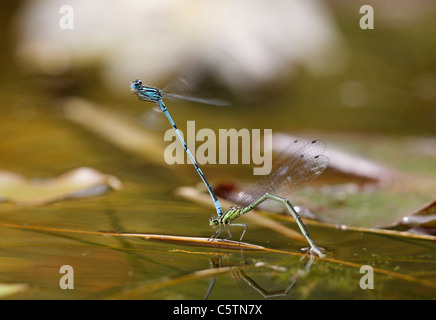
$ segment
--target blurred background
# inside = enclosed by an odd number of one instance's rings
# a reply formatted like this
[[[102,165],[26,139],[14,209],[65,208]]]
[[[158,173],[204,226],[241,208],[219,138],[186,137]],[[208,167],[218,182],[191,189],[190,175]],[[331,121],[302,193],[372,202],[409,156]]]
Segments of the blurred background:
[[[375,28],[364,30],[359,27],[361,1],[277,1],[272,5],[263,1],[130,1],[123,3],[116,1],[76,1],[72,7],[73,18],[68,20],[68,14],[59,11],[68,1],[40,1],[4,1],[2,7],[2,111],[30,121],[39,106],[31,94],[42,95],[54,106],[53,95],[77,95],[97,101],[116,101],[122,103],[122,108],[133,108],[139,104],[129,98],[128,83],[133,78],[139,78],[149,85],[164,87],[180,76],[188,75],[199,92],[214,91],[213,95],[230,100],[234,105],[224,113],[207,109],[222,127],[231,127],[240,122],[240,127],[271,128],[275,130],[304,129],[416,135],[434,135],[436,93],[434,23],[435,4],[430,1],[369,1],[374,10]],[[74,29],[62,29],[61,22],[69,24]]]
[[[131,0],[21,1],[3,0],[0,6],[0,138],[0,170],[18,173],[29,179],[48,179],[80,167],[91,167],[120,179],[109,194],[85,199],[24,207],[1,195],[0,221],[10,223],[49,226],[83,230],[114,230],[197,236],[211,234],[207,219],[214,211],[176,196],[173,190],[184,185],[195,186],[200,180],[191,165],[167,166],[162,154],[168,144],[162,137],[170,125],[161,113],[153,114],[154,104],[138,101],[128,88],[132,79],[138,78],[148,85],[163,88],[169,85],[185,94],[222,99],[230,102],[231,106],[219,107],[183,102],[169,102],[168,108],[179,128],[184,132],[187,120],[195,120],[196,129],[264,129],[328,141],[329,149],[337,147],[377,161],[389,168],[414,175],[384,193],[354,189],[312,198],[330,222],[369,226],[387,226],[434,198],[434,181],[426,178],[435,178],[436,138],[436,2],[423,0],[342,1],[338,0],[223,0]],[[136,281],[167,276],[158,264],[147,265],[148,274],[140,274],[120,253],[77,249],[77,254],[50,247],[24,249],[11,246],[20,259],[4,262],[0,270],[18,270],[20,277],[2,276],[0,282],[22,282],[44,287],[49,279],[57,279],[58,272],[43,270],[37,274],[31,272],[42,255],[44,265],[56,266],[71,261],[90,274],[89,288],[74,292],[76,298],[117,284],[109,281]],[[254,181],[251,166],[209,165],[202,169],[214,187],[218,180]],[[29,243],[67,240],[3,228],[2,234],[12,245],[26,238]],[[364,15],[359,9],[368,4],[374,9],[374,29],[361,29],[359,22]],[[258,226],[246,234],[246,240],[254,242],[273,238],[254,236],[265,229]],[[133,267],[139,278],[113,279],[122,269],[127,275]],[[107,268],[104,275],[96,276],[94,267],[103,265]],[[43,294],[49,298],[59,293],[54,289]],[[345,252],[351,256],[357,249],[345,246]],[[79,260],[92,251],[94,260]],[[326,239],[339,239],[327,232]],[[179,79],[189,80],[184,87]],[[206,268],[200,260],[197,268]],[[332,181],[328,174],[323,183]]]

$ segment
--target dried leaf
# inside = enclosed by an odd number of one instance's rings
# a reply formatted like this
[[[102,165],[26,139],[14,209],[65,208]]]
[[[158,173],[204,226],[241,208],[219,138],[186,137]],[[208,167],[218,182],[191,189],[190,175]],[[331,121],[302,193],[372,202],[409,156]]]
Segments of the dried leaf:
[[[415,212],[409,215],[404,217],[400,220],[395,228],[400,230],[405,229],[410,232],[421,234],[436,235],[436,200],[428,203],[419,209]]]
[[[6,171],[0,171],[0,200],[14,202],[23,205],[39,205],[68,198],[88,197],[106,192],[110,188],[118,190],[121,188],[121,182],[114,176],[104,174],[92,168],[83,167],[71,171],[54,178],[48,179],[28,179],[19,174]]]
[[[14,284],[0,283],[0,298],[2,298],[19,293],[24,291],[28,288],[27,284],[20,284],[22,283]]]

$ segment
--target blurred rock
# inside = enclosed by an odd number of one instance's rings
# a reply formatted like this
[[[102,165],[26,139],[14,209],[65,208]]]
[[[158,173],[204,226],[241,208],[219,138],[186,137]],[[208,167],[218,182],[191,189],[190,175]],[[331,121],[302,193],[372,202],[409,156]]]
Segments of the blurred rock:
[[[125,91],[126,84],[135,76],[155,85],[167,82],[175,76],[186,73],[197,74],[198,81],[202,81],[202,75],[212,75],[215,81],[232,90],[253,90],[264,84],[291,75],[295,66],[304,66],[310,73],[323,74],[337,71],[345,60],[343,42],[328,8],[320,1],[277,0],[273,3],[258,0],[222,1],[215,0],[203,1],[181,0],[129,1],[102,0],[90,1],[78,0],[72,3],[52,0],[28,1],[23,7],[16,24],[20,36],[17,48],[17,53],[25,65],[32,70],[53,75],[61,75],[72,68],[93,65],[101,66],[104,78],[113,90]],[[60,7],[69,4],[74,10],[73,30],[62,29],[59,22],[66,13],[60,13]]]

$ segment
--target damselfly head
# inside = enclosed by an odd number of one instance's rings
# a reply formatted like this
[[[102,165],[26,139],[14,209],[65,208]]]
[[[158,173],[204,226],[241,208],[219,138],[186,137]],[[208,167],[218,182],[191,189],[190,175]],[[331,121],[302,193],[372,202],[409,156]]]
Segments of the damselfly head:
[[[134,79],[131,83],[131,86],[130,87],[132,91],[134,91],[140,89],[142,86],[142,81],[138,79]]]
[[[218,218],[216,217],[212,218],[210,218],[210,226],[215,226],[219,224]]]

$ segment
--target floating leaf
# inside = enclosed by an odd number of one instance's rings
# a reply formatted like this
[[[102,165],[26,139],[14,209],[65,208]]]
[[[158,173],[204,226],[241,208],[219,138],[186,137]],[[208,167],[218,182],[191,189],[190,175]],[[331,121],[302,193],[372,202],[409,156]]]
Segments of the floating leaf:
[[[403,217],[395,228],[401,230],[406,229],[410,232],[421,234],[436,235],[436,200],[428,203],[410,215]]]
[[[388,235],[398,237],[403,237],[416,239],[436,241],[435,236],[426,234],[417,234],[410,232],[404,232],[399,230],[395,230],[374,228],[354,226],[350,226],[342,224],[328,223],[318,221],[310,219],[305,219],[304,222],[307,225],[312,225],[324,227],[334,230],[351,231]],[[260,224],[265,227],[287,236],[292,239],[304,241],[304,239],[299,233],[273,220],[273,219],[256,212],[259,210],[255,209],[248,214],[244,216],[244,218]],[[181,187],[176,190],[177,195],[195,202],[203,204],[207,206],[211,205],[208,195],[194,188],[188,187]],[[292,222],[296,220],[287,215],[275,215],[274,219],[284,220]],[[220,202],[225,205],[232,205],[227,201],[220,198]]]
[[[420,223],[428,224],[430,220],[435,220],[426,213],[426,217],[417,217],[414,213],[417,206],[434,199],[436,188],[435,179],[428,175],[426,170],[427,162],[430,169],[434,167],[431,159],[422,158],[421,167],[425,174],[418,172],[405,173],[398,169],[406,166],[408,162],[404,148],[404,142],[400,142],[401,150],[392,142],[375,150],[381,156],[386,154],[395,159],[401,159],[395,164],[397,168],[393,169],[370,159],[338,150],[330,144],[325,153],[330,159],[330,164],[327,169],[311,186],[319,186],[315,188],[310,186],[288,195],[281,194],[281,196],[288,198],[294,205],[298,205],[300,216],[317,220],[326,224],[371,229],[379,228],[390,229],[396,227],[404,217],[409,217],[409,225],[413,219],[420,219]],[[226,199],[233,203],[238,203],[239,193],[245,189],[232,182],[224,182],[215,188],[217,195]],[[289,135],[273,134],[273,149],[278,152],[296,138]],[[266,201],[258,208],[270,212],[286,213],[282,206],[270,201]],[[420,225],[410,232],[423,232]],[[425,234],[434,234],[428,225]],[[399,231],[411,228],[402,226]],[[405,160],[401,160],[402,153]],[[412,154],[413,160],[417,156]]]
[[[85,167],[81,167],[51,179],[28,179],[19,174],[6,171],[0,171],[0,199],[4,201],[9,201],[24,205],[39,205],[68,198],[86,197],[104,193],[110,188],[118,190],[121,188],[121,183],[116,177],[102,173],[94,169]]]

